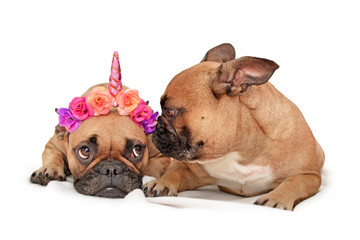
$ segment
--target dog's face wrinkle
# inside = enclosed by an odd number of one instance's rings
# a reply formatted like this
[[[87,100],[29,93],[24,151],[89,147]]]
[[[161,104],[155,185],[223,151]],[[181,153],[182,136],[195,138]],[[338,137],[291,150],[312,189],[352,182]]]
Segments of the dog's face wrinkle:
[[[163,109],[168,98],[167,95],[164,95],[161,100],[160,103],[162,109]]]
[[[73,151],[76,157],[77,161],[81,164],[85,166],[88,166],[92,161],[92,160],[96,159],[96,155],[98,151],[98,146],[99,148],[97,141],[98,136],[95,134],[87,139],[87,140],[80,142],[77,146],[73,148]],[[86,147],[89,148],[90,152],[91,155],[90,155],[89,159],[84,159],[79,156],[79,151],[82,147]]]
[[[124,146],[123,152],[124,157],[126,157],[134,166],[139,163],[143,159],[146,146],[146,144],[137,139],[128,139],[127,137],[125,147]],[[139,147],[140,153],[137,157],[132,155],[134,150],[134,149],[137,145],[138,149]]]

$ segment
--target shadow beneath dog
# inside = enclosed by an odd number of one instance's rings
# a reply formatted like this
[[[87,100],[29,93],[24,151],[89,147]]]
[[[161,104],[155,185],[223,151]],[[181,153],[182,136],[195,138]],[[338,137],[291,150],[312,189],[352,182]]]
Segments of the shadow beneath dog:
[[[207,186],[203,187],[193,190],[186,191],[179,193],[177,197],[154,197],[156,198],[149,197],[147,198],[148,202],[159,204],[170,207],[179,208],[198,208],[213,209],[216,205],[216,209],[224,207],[229,208],[233,204],[241,204],[252,205],[261,195],[253,197],[243,197],[223,192],[219,190],[217,186]]]

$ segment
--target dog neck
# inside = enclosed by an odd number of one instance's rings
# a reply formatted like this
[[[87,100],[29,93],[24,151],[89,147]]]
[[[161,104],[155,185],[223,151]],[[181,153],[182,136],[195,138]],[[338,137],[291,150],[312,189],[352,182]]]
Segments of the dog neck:
[[[239,98],[242,105],[247,108],[247,112],[251,117],[255,126],[256,126],[257,131],[261,132],[264,137],[268,139],[279,139],[286,138],[295,127],[295,123],[298,121],[297,118],[302,118],[300,111],[293,111],[297,107],[274,87],[271,83],[267,82],[266,84],[251,87],[248,92],[240,96]]]

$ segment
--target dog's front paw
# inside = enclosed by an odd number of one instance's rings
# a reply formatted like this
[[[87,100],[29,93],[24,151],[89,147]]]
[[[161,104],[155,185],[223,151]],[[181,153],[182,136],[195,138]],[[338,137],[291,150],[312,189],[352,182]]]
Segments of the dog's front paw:
[[[274,193],[275,192],[271,192],[266,195],[262,197],[255,201],[254,205],[261,205],[275,208],[292,211],[294,208],[294,201],[283,195]]]
[[[142,189],[143,189],[144,194],[148,197],[168,196],[177,196],[177,191],[171,184],[167,184],[166,182],[159,180],[154,180],[156,181],[151,181],[143,185]]]
[[[37,170],[33,172],[30,178],[31,183],[35,183],[46,186],[50,181],[55,180],[60,181],[64,181],[66,180],[66,176],[63,170],[64,169],[46,168],[42,167]]]

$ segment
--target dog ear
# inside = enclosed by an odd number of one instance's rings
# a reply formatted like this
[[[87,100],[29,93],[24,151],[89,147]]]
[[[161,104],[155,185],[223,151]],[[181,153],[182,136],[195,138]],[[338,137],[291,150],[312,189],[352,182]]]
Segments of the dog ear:
[[[280,66],[273,61],[267,59],[252,57],[243,57],[224,63],[218,67],[218,75],[217,79],[213,82],[213,94],[219,95],[226,94],[230,96],[234,96],[238,95],[247,91],[250,86],[255,85],[260,85],[266,83],[270,79],[273,74],[275,70]]]
[[[69,133],[66,129],[66,128],[59,125],[59,124],[57,125],[56,125],[55,129],[55,133],[56,137],[60,140],[63,140],[66,134],[69,135]],[[58,112],[58,108],[55,108],[55,112],[57,113]]]
[[[60,140],[63,140],[66,134],[69,134],[69,132],[65,129],[66,128],[59,125],[58,124],[55,128],[55,133],[56,137]]]
[[[235,59],[235,51],[234,47],[230,44],[228,43],[224,43],[209,50],[205,55],[201,62],[210,61],[215,62],[219,62],[221,63],[229,61]]]

